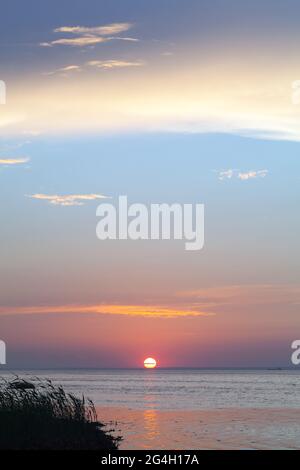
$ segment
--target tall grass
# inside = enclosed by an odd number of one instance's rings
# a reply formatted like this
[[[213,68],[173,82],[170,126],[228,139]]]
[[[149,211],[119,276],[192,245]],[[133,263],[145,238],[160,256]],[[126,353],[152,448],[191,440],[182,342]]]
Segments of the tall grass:
[[[18,377],[10,381],[0,380],[0,449],[85,449],[89,450],[106,449],[117,449],[121,438],[115,438],[110,433],[103,430],[103,424],[98,421],[96,412],[93,402],[84,398],[79,398],[70,393],[66,393],[61,386],[56,386],[49,380],[42,380],[35,378],[28,381]]]

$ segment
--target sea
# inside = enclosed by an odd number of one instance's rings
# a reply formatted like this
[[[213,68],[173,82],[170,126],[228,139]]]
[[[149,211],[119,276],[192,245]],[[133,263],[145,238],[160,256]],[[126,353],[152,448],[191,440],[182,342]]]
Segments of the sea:
[[[243,448],[258,449],[262,448],[281,449],[300,449],[300,370],[214,370],[192,369],[145,369],[77,370],[58,370],[12,371],[23,378],[48,378],[64,387],[65,391],[90,398],[96,406],[99,420],[105,423],[109,431],[123,437],[121,449],[204,449]],[[12,372],[2,371],[0,375],[7,378],[12,376]]]

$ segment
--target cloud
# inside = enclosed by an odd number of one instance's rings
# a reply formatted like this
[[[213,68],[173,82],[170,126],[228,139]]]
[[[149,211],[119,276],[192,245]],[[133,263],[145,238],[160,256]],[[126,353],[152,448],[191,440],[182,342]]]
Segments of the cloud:
[[[162,56],[167,56],[165,57],[169,56],[173,56],[174,54],[174,53],[170,51],[166,51],[161,53]]]
[[[137,38],[129,37],[119,37],[115,36],[117,37],[111,37],[107,39],[112,40],[116,40],[132,42],[137,42],[141,41]]]
[[[115,36],[115,35],[129,30],[133,25],[130,23],[113,23],[103,26],[88,27],[82,26],[64,26],[54,29],[54,33],[67,33],[78,37],[61,38],[48,42],[44,42],[40,43],[40,46],[49,47],[60,45],[78,47],[90,46],[114,40],[138,42],[137,38]]]
[[[87,62],[88,67],[89,66],[96,67],[102,69],[125,68],[123,67],[134,67],[143,66],[145,62],[138,61],[134,61],[116,60],[112,59],[110,60],[94,60]]]
[[[58,45],[76,46],[78,47],[95,45],[96,44],[105,42],[109,41],[109,38],[97,37],[79,37],[77,38],[64,38],[56,40],[50,42],[46,42],[40,43],[40,46],[47,47]]]
[[[220,313],[230,312],[234,310],[240,311],[241,307],[262,307],[257,311],[264,311],[264,307],[271,312],[275,306],[282,306],[283,311],[288,305],[297,308],[300,303],[300,284],[246,284],[244,285],[235,285],[215,286],[178,292],[176,294],[177,299],[168,303],[132,304],[123,303],[119,304],[111,303],[77,304],[9,306],[0,305],[0,315],[25,315],[60,314],[91,314],[114,315],[126,315],[132,317],[165,318],[179,318],[188,317],[192,318],[203,317],[214,317]]]
[[[299,107],[290,104],[290,80],[285,85],[285,77],[272,75],[267,70],[265,76],[260,69],[253,65],[255,75],[243,75],[243,67],[233,68],[228,75],[214,72],[213,77],[203,73],[204,65],[200,70],[194,62],[188,63],[176,69],[176,74],[159,59],[151,61],[151,70],[136,67],[132,69],[119,68],[108,81],[104,73],[100,75],[92,72],[99,70],[85,64],[87,60],[103,58],[94,56],[83,60],[86,73],[68,72],[73,80],[72,85],[61,79],[59,74],[53,75],[51,84],[42,75],[26,82],[26,94],[21,76],[15,76],[9,105],[0,116],[0,133],[4,136],[19,136],[26,130],[33,129],[44,135],[65,135],[122,132],[133,132],[222,133],[264,139],[300,141],[300,130]],[[60,63],[57,67],[73,64],[82,66],[81,62]],[[139,71],[129,76],[123,72],[129,70]],[[124,56],[115,56],[108,59],[121,60]],[[239,88],[233,85],[239,76]],[[289,68],[285,73],[293,73]],[[242,169],[242,173],[250,168]]]
[[[81,71],[81,67],[77,65],[71,65],[67,66],[57,69],[53,71],[44,73],[44,75],[50,75],[61,74],[63,75],[69,72],[78,71],[76,72]]]
[[[132,28],[133,24],[124,22],[125,23],[113,23],[103,26],[88,27],[80,26],[63,26],[55,29],[54,32],[58,34],[58,32],[75,34],[92,35],[108,36],[118,34],[127,31]]]
[[[21,131],[21,133],[24,135],[32,136],[35,137],[40,135],[41,133],[41,131],[33,129],[26,129]]]
[[[227,179],[231,179],[233,177],[234,173],[235,170],[229,169],[227,170],[223,170],[219,172],[218,178],[221,180]]]
[[[165,318],[191,317],[208,316],[213,316],[214,312],[205,312],[195,309],[188,309],[162,306],[158,305],[147,305],[101,304],[94,305],[78,305],[40,306],[18,307],[0,307],[0,315],[23,314],[59,314],[74,313],[79,314],[97,314],[118,315],[122,315],[146,317]]]
[[[132,61],[112,59],[106,60],[93,60],[89,61],[82,65],[69,65],[49,72],[45,72],[44,75],[49,75],[47,76],[56,75],[67,76],[71,72],[80,72],[86,69],[86,67],[93,67],[105,70],[109,70],[117,68],[136,67],[145,65],[145,63],[141,61]]]
[[[11,166],[14,165],[18,165],[26,163],[29,161],[29,158],[25,157],[21,157],[19,158],[0,158],[0,165],[7,165]]]
[[[4,144],[0,146],[0,152],[9,152],[17,150],[31,143],[30,139],[25,141],[23,141],[12,143],[4,143]]]
[[[86,202],[101,199],[106,199],[109,197],[104,195],[96,194],[82,194],[60,195],[35,194],[27,196],[34,199],[46,201],[53,205],[68,206],[83,206]]]
[[[265,169],[261,170],[252,170],[244,172],[239,171],[241,170],[235,169],[226,169],[228,170],[224,170],[218,171],[218,179],[222,181],[223,180],[228,179],[237,178],[243,181],[251,179],[259,178],[263,178],[268,174],[268,170]]]
[[[241,172],[238,174],[238,178],[242,180],[246,180],[256,178],[263,178],[267,175],[268,171],[269,170],[259,170],[257,171]]]
[[[253,305],[293,304],[297,306],[300,302],[300,285],[296,284],[247,284],[245,285],[229,285],[212,287],[193,290],[189,290],[177,293],[178,297],[189,299],[195,306],[208,308],[209,306],[214,308],[228,306]]]
[[[109,41],[116,40],[134,42],[138,42],[139,40],[135,38],[125,37],[98,37],[94,36],[88,37],[82,36],[84,37],[72,38],[63,38],[55,40],[50,42],[46,42],[40,43],[40,46],[47,47],[51,47],[57,45],[61,45],[78,47],[91,46],[101,43],[104,43]]]

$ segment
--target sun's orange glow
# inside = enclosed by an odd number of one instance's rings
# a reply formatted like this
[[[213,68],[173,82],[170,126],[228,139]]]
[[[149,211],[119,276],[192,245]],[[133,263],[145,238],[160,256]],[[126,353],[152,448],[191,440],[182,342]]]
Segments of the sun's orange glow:
[[[147,368],[155,368],[157,365],[157,363],[155,359],[150,357],[144,360],[144,367]]]

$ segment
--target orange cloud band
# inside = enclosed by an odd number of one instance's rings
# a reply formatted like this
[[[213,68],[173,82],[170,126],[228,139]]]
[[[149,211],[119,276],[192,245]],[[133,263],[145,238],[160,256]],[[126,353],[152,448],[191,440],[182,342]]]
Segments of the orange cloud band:
[[[66,305],[52,306],[4,307],[0,307],[0,315],[27,314],[80,313],[110,314],[115,315],[123,315],[149,317],[174,318],[177,317],[186,317],[211,316],[215,313],[196,310],[186,309],[181,309],[156,305],[137,305],[103,304],[97,304],[95,305]]]

